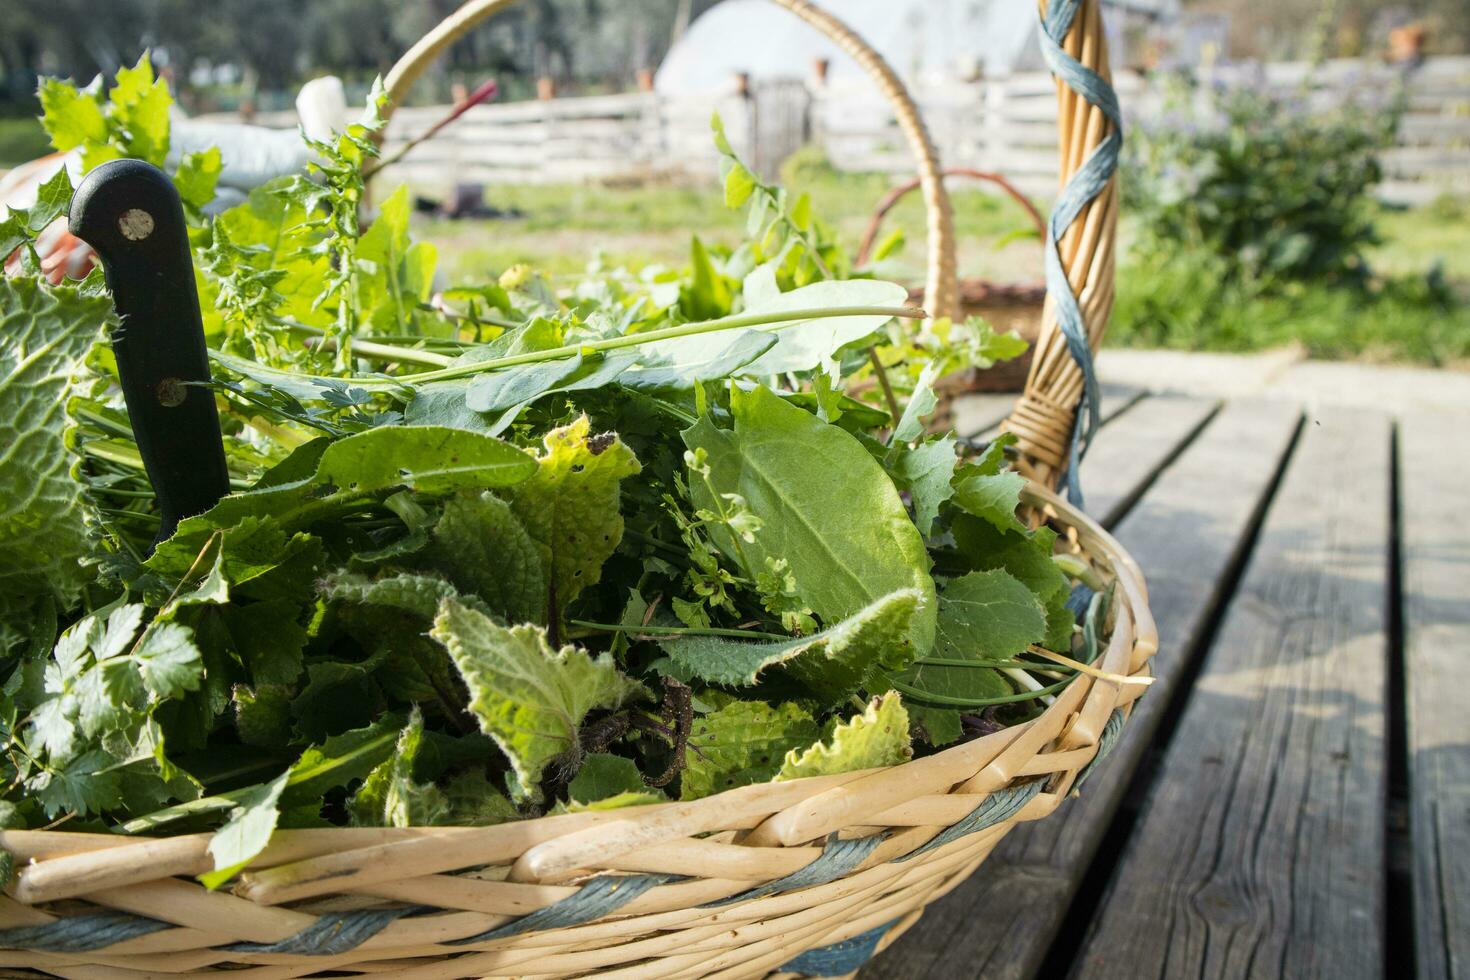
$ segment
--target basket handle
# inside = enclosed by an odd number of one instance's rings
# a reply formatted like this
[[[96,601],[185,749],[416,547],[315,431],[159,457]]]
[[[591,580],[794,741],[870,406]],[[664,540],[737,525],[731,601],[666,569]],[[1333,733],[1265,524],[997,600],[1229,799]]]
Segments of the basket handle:
[[[855,261],[856,266],[865,266],[868,262],[884,219],[906,196],[921,186],[921,178],[912,178],[890,190],[876,207],[863,234]],[[1033,202],[1001,174],[969,168],[947,168],[940,173],[943,178],[961,177],[993,183],[1014,200],[1024,209],[1044,241],[1046,234],[1046,222]]]
[[[1112,87],[1099,0],[1039,0],[1042,50],[1057,82],[1061,190],[1050,217],[1046,239],[1047,303],[1030,373],[1020,401],[1002,428],[1017,435],[1021,471],[1036,482],[1055,488],[1065,474],[1071,500],[1081,502],[1075,469],[1097,424],[1097,387],[1091,360],[1100,343],[1113,306],[1116,233],[1119,201],[1116,167],[1122,136],[1118,103]]]
[[[931,317],[951,316],[957,305],[956,247],[951,204],[942,179],[938,153],[912,97],[899,77],[876,50],[838,18],[805,0],[772,0],[824,34],[852,57],[872,79],[889,103],[918,163],[918,172],[928,214],[928,265],[926,277],[926,309]],[[488,18],[514,5],[519,0],[469,0],[411,47],[392,68],[385,81],[388,97],[385,116],[403,102],[416,81],[448,47]]]

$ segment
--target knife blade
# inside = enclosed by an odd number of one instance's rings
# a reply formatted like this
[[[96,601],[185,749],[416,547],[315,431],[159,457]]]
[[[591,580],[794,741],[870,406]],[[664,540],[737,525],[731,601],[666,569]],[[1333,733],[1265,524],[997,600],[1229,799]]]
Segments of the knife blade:
[[[162,521],[154,545],[169,537],[182,519],[206,511],[230,490],[215,396],[207,386],[211,376],[182,202],[170,179],[160,169],[140,160],[124,159],[101,164],[84,178],[73,197],[69,218],[69,231],[96,250],[120,321],[110,338],[137,447],[154,490]]]

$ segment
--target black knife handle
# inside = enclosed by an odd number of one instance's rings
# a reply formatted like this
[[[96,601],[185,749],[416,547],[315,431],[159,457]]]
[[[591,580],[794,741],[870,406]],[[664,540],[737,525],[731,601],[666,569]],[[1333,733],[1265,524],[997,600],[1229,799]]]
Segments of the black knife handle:
[[[163,172],[146,162],[128,159],[104,163],[85,176],[74,196],[69,216],[70,233],[88,243],[99,254],[120,322],[110,338],[134,435],[163,520],[155,543],[170,536],[181,519],[209,510],[230,489],[218,415],[211,389],[189,383],[210,381],[209,363],[182,204],[175,187]]]

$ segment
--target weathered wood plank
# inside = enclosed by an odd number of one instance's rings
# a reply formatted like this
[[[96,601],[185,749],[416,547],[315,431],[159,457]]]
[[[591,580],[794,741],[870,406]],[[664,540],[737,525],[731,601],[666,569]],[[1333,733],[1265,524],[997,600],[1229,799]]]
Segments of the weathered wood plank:
[[[1299,412],[1283,404],[1240,402],[1226,406],[1182,456],[1167,468],[1115,531],[1147,573],[1151,608],[1160,630],[1160,651],[1153,664],[1158,680],[1135,706],[1123,738],[1080,796],[1047,819],[1017,828],[1000,844],[973,878],[931,909],[897,946],[899,952],[880,958],[863,974],[864,980],[942,980],[983,977],[987,980],[1020,980],[1036,976],[1082,878],[1125,794],[1128,778],[1149,752],[1152,735],[1177,689],[1183,667],[1198,654],[1194,643],[1218,602],[1223,585],[1248,543],[1250,530],[1299,422]],[[1099,452],[1111,430],[1147,404],[1133,408],[1099,436]]]
[[[1080,466],[1080,474],[1087,513],[1108,526],[1117,522],[1148,482],[1208,420],[1218,408],[1218,403],[1212,400],[1170,396],[1156,396],[1144,400],[1119,417],[1114,424],[1099,432],[1089,453]]]
[[[1417,973],[1422,980],[1462,980],[1470,977],[1470,723],[1460,682],[1470,644],[1470,525],[1465,512],[1470,475],[1470,415],[1422,414],[1402,418],[1399,431],[1403,616],[1413,875],[1413,902]]]
[[[1384,959],[1385,707],[1388,599],[1390,433],[1387,418],[1371,413],[1340,412],[1308,421],[1241,583],[1189,699],[1112,883],[1105,893],[1072,973],[1079,980],[1114,980],[1125,977],[1274,978],[1348,980],[1380,976]],[[1218,474],[1221,487],[1234,479],[1229,471]]]

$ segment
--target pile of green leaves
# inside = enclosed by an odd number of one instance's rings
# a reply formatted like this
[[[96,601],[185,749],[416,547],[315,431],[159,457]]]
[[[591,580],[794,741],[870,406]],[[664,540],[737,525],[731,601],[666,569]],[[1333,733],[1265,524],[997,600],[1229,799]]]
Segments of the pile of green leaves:
[[[955,435],[925,432],[947,347],[896,322],[907,292],[893,283],[849,278],[845,255],[802,200],[758,181],[724,144],[728,203],[750,208],[749,242],[722,256],[696,245],[682,274],[597,273],[561,291],[529,269],[510,269],[497,281],[436,290],[433,247],[410,239],[406,196],[388,196],[366,229],[356,220],[378,101],[361,123],[317,150],[313,172],[277,180],[192,232],[234,492],[148,552],[157,520],[105,341],[111,310],[98,278],[52,289],[29,277],[0,282],[0,413],[17,435],[0,466],[1,727],[4,825],[155,834],[213,830],[211,887],[229,880],[281,827],[485,824],[554,812],[694,799],[746,784],[885,766],[1034,715],[1073,675],[1038,650],[1091,660],[1108,604],[1097,595],[1079,625],[1074,589],[1093,572],[1057,549],[1056,533],[1017,518],[1023,480],[1006,465],[1007,439],[963,451]],[[155,123],[120,108],[139,82],[111,93],[47,82],[47,127],[95,160]],[[22,245],[65,205],[58,183],[34,212],[11,216]],[[897,410],[852,397],[886,363]],[[973,323],[964,327],[975,359],[1014,344]]]

